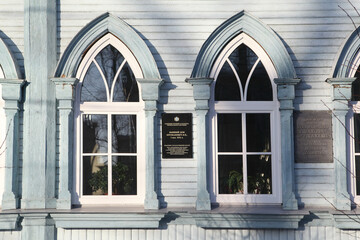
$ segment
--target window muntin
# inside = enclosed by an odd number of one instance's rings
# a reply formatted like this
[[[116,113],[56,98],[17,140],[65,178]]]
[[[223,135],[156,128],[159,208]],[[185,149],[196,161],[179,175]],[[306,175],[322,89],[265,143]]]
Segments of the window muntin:
[[[138,133],[144,131],[143,121],[144,115],[143,110],[143,103],[140,98],[140,90],[135,78],[142,78],[142,73],[135,58],[126,46],[112,35],[107,34],[95,43],[85,56],[81,64],[77,75],[80,80],[76,90],[76,126],[77,130],[76,151],[76,189],[78,197],[74,202],[84,204],[95,204],[108,202],[115,204],[142,204],[144,199],[144,178],[143,173],[145,172],[143,150],[143,137]]]
[[[213,142],[213,188],[212,201],[221,202],[254,203],[280,203],[280,178],[279,174],[280,156],[278,147],[280,142],[279,133],[279,120],[278,103],[276,99],[275,85],[271,80],[277,76],[269,58],[260,46],[245,34],[241,34],[226,46],[214,66],[212,73],[215,81],[212,87],[212,93],[210,114],[213,132],[212,136]]]

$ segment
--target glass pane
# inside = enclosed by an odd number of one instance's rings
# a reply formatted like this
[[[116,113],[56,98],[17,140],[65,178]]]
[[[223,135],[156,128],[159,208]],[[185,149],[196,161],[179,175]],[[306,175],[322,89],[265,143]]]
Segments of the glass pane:
[[[96,101],[101,102],[105,102],[107,101],[107,97],[105,85],[103,80],[98,69],[94,63],[91,63],[90,67],[89,67],[82,83],[81,92],[81,102],[92,102]]]
[[[112,195],[137,195],[137,162],[135,156],[113,156],[112,159]]]
[[[358,153],[360,152],[360,114],[354,114],[354,138],[355,152]]]
[[[246,128],[247,152],[270,152],[271,150],[270,124],[270,113],[251,114],[247,113],[246,116]]]
[[[243,89],[245,89],[245,85],[249,74],[254,64],[257,60],[258,58],[256,54],[248,47],[244,44],[241,44],[240,46],[235,49],[229,57],[229,59],[233,65],[240,79]]]
[[[113,153],[136,153],[136,115],[112,115],[112,149]]]
[[[356,173],[355,171],[356,181],[356,195],[360,195],[360,156],[356,156],[355,159],[355,165]]]
[[[229,64],[225,62],[217,78],[215,86],[215,100],[218,101],[239,101],[241,100],[240,93],[240,89],[235,75]]]
[[[271,164],[271,155],[247,155],[247,163],[248,185],[248,194],[272,194],[272,187]]]
[[[83,153],[103,153],[107,152],[108,139],[107,128],[107,115],[85,114],[83,116]]]
[[[233,156],[225,155],[227,156],[218,155],[218,164],[219,190],[219,194],[237,194],[243,193],[244,189],[243,182],[243,171],[242,156]]]
[[[272,87],[270,79],[261,61],[260,61],[256,67],[250,79],[247,92],[247,100],[250,101],[271,101],[273,100]]]
[[[139,93],[137,83],[134,75],[128,63],[126,63],[123,67],[117,79],[117,81],[114,87],[113,100],[115,102],[138,102],[139,100]]]
[[[241,152],[242,150],[242,127],[241,114],[219,114],[217,115],[218,127],[218,151],[221,152]]]
[[[360,69],[357,69],[356,73],[355,75],[356,79],[352,84],[352,99],[350,100],[355,101],[360,101],[360,73]]]
[[[108,171],[107,156],[84,156],[83,159],[83,195],[108,195]]]
[[[101,50],[95,58],[96,61],[102,70],[105,77],[108,85],[109,93],[114,80],[116,74],[120,66],[125,59],[122,55],[116,48],[111,45],[107,45],[106,47]]]

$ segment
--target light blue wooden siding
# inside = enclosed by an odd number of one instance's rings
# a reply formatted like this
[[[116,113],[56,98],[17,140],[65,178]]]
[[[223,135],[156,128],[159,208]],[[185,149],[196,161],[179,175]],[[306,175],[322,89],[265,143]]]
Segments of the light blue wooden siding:
[[[76,32],[88,22],[103,12],[109,11],[122,18],[140,32],[156,58],[161,74],[168,81],[163,87],[163,93],[167,90],[176,91],[182,91],[179,89],[173,90],[171,83],[184,83],[184,78],[190,75],[196,55],[202,44],[212,31],[224,21],[236,13],[244,9],[259,18],[273,29],[283,40],[293,60],[298,76],[303,80],[297,88],[296,94],[298,98],[295,100],[297,109],[312,109],[325,108],[321,101],[330,104],[329,87],[324,81],[330,74],[335,56],[344,40],[354,28],[346,14],[337,6],[339,5],[348,10],[350,14],[355,15],[349,3],[337,0],[327,1],[294,1],[290,3],[283,0],[271,1],[228,1],[224,4],[216,1],[163,1],[150,2],[146,1],[123,1],[121,5],[112,0],[107,0],[99,6],[96,1],[84,1],[76,2],[67,0],[60,3],[61,14],[60,51],[62,52]],[[176,98],[185,102],[183,108],[187,108],[188,100],[181,98]],[[163,107],[171,109],[171,104]],[[83,8],[83,12],[78,10]]]
[[[79,1],[63,0],[58,3],[60,22],[58,37],[60,56],[78,31],[94,18],[105,12],[109,11],[127,22],[138,32],[150,49],[159,68],[161,76],[165,81],[161,88],[159,110],[167,112],[191,112],[194,108],[194,104],[191,85],[184,81],[191,73],[197,54],[205,40],[221,23],[238,12],[245,10],[257,17],[274,30],[283,41],[293,61],[297,75],[302,81],[296,88],[296,95],[295,104],[296,110],[327,110],[322,101],[330,107],[330,86],[324,80],[330,76],[336,55],[345,39],[354,29],[348,17],[338,6],[339,5],[348,10],[351,15],[355,16],[354,12],[347,1],[326,0],[294,1],[290,3],[284,0],[264,1],[229,1],[225,3],[218,1],[153,1],[124,1],[106,0],[99,4],[94,0],[83,0]],[[192,160],[162,160],[158,165],[159,176],[158,176],[160,200],[170,206],[194,205],[196,193],[196,159]],[[334,192],[332,177],[332,169],[327,167],[323,169],[311,169],[312,175],[306,175],[308,169],[296,168],[296,177],[298,194],[301,203],[310,204],[315,203],[328,204],[319,194],[319,190],[328,198],[332,199]],[[158,151],[160,154],[161,134],[158,135]],[[160,118],[158,128],[161,129]]]
[[[18,62],[20,69],[23,74],[24,71],[24,62],[23,58],[24,44],[24,0],[0,0],[0,38],[3,39],[14,55]]]
[[[346,9],[354,18],[355,22],[359,20],[349,3],[345,0],[311,0],[305,1],[295,0],[290,3],[284,0],[267,1],[263,0],[254,2],[249,0],[220,2],[216,1],[127,1],[105,0],[100,4],[94,0],[63,0],[58,2],[58,51],[59,57],[78,31],[97,16],[108,11],[123,19],[137,31],[149,47],[158,65],[161,75],[166,80],[160,91],[160,110],[170,112],[193,112],[194,105],[191,86],[184,81],[191,73],[196,57],[201,46],[214,29],[227,19],[241,10],[245,10],[257,17],[274,30],[283,41],[293,61],[298,76],[303,80],[296,88],[296,94],[295,105],[297,110],[326,109],[321,100],[330,106],[330,87],[324,80],[331,75],[331,69],[336,59],[336,55],[345,39],[355,29],[350,20],[338,5]],[[158,179],[161,183],[160,192],[165,196],[164,200],[176,205],[180,203],[193,204],[196,186],[196,159],[183,161],[169,160],[163,160],[158,167],[161,174]],[[0,36],[6,43],[14,54],[23,72],[24,28],[24,4],[22,0],[1,0],[0,5]],[[317,194],[318,187],[325,187],[322,182],[326,180],[322,172],[331,173],[331,169],[314,171],[312,176],[302,176],[307,170],[296,167],[296,177],[298,193],[304,203],[312,203],[314,198],[325,204]],[[331,198],[333,189],[331,181],[325,193]],[[183,173],[187,174],[186,181],[180,180]],[[353,1],[359,10],[360,3]],[[175,174],[171,174],[175,169],[179,169]],[[20,155],[20,169],[22,164]],[[162,143],[159,137],[158,144]],[[182,192],[183,197],[178,196]]]
[[[21,239],[21,232],[17,231],[0,231],[0,240],[17,240]]]
[[[329,202],[333,203],[333,199],[335,195],[334,182],[334,174],[333,163],[325,163],[321,164],[295,164],[295,173],[296,191],[295,191],[298,201],[300,205],[304,205],[308,207],[313,206],[322,206],[331,207],[331,204]]]
[[[235,230],[219,229],[207,229],[199,228],[194,225],[169,225],[167,229],[145,230],[130,229],[118,230],[92,230],[80,229],[72,230],[58,229],[57,234],[59,240],[144,240],[224,240],[238,240],[242,239],[255,240],[315,240],[323,239],[330,240],[354,240],[360,238],[360,231],[356,231],[340,230],[334,227],[316,226],[307,227],[303,230],[267,230],[263,229],[251,230],[243,230],[239,229]]]

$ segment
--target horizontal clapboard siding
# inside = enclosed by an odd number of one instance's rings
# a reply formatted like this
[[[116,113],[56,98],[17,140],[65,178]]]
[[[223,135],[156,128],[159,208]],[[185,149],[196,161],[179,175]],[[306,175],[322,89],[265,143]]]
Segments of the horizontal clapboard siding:
[[[295,170],[296,194],[300,205],[304,205],[309,206],[319,205],[331,207],[329,202],[333,202],[333,199],[335,195],[334,188],[334,175],[333,164],[329,163],[324,163],[322,164],[295,164]]]
[[[284,0],[262,1],[227,1],[225,5],[219,1],[144,1],[127,1],[104,0],[100,3],[94,0],[63,0],[58,2],[58,25],[57,29],[58,43],[58,53],[60,57],[72,39],[85,25],[98,16],[108,11],[123,19],[135,29],[147,44],[155,59],[162,77],[165,81],[160,90],[159,110],[167,112],[192,112],[195,106],[192,93],[192,88],[190,84],[185,83],[185,79],[190,76],[198,53],[202,45],[211,33],[224,21],[240,11],[245,10],[257,17],[275,31],[282,40],[293,62],[297,75],[302,81],[296,88],[296,98],[294,102],[296,110],[325,110],[331,105],[330,86],[325,81],[331,74],[332,69],[336,61],[336,55],[339,51],[346,38],[354,29],[350,20],[338,5],[345,9],[353,18],[355,22],[359,22],[359,18],[350,4],[345,0],[311,0],[305,1],[295,0],[290,3]],[[187,204],[194,200],[196,185],[196,159],[192,159],[192,166],[183,166],[184,161],[162,160],[158,168],[160,189],[163,199],[177,204],[183,200]],[[0,5],[0,36],[10,48],[24,73],[24,0],[1,0]],[[323,171],[315,171],[313,176],[306,175],[306,170],[296,167],[297,191],[302,201],[311,203],[315,198],[320,202],[325,203],[319,195],[317,189],[322,190],[325,196],[331,199],[333,195],[333,189],[331,169],[327,168]],[[20,168],[19,181],[21,184],[22,148],[22,141],[20,141]],[[171,189],[171,185],[191,201],[183,199]],[[360,10],[360,2],[354,2],[355,6]],[[20,121],[20,137],[22,137],[22,121]],[[156,141],[161,145],[161,134]],[[326,188],[324,181],[329,184]],[[178,168],[182,171],[173,171]],[[196,129],[194,125],[194,138]],[[196,144],[194,148],[196,154]]]
[[[21,238],[21,232],[19,231],[0,231],[0,240],[20,240]]]
[[[96,230],[90,229],[81,229],[67,230],[59,228],[57,231],[58,240],[134,240],[219,240],[226,239],[237,240],[243,239],[254,240],[286,240],[290,239],[305,240],[317,240],[321,239],[332,240],[350,240],[360,238],[360,231],[340,230],[334,227],[316,226],[307,227],[303,230],[281,230],[277,229],[271,230],[258,229],[254,230],[243,230],[239,229],[235,230],[227,229],[207,229],[199,228],[194,225],[168,225],[167,229],[158,229],[154,230],[150,229],[121,229],[104,230],[100,229]]]
[[[224,21],[240,11],[245,10],[257,17],[275,31],[282,40],[293,62],[297,75],[303,80],[296,88],[296,98],[294,102],[296,110],[326,110],[331,104],[331,86],[324,81],[330,76],[336,55],[347,36],[355,29],[350,20],[338,6],[339,4],[353,16],[357,16],[348,1],[319,1],[315,0],[307,1],[296,1],[289,3],[283,0],[265,1],[229,1],[225,4],[215,1],[158,1],[154,2],[142,1],[122,1],[121,4],[113,0],[106,0],[99,4],[94,0],[83,0],[77,1],[63,0],[58,3],[59,19],[58,33],[59,55],[61,55],[77,32],[94,18],[108,11],[124,20],[138,32],[148,46],[153,55],[159,69],[161,76],[165,81],[160,90],[160,98],[158,106],[161,112],[188,112],[193,111],[195,107],[191,85],[184,82],[190,75],[198,53],[203,43],[216,28]],[[195,200],[197,183],[196,158],[189,161],[169,160],[162,159],[158,165],[158,176],[159,192],[162,204],[175,205],[193,205]],[[302,175],[307,172],[296,168],[296,175],[298,194],[302,202],[306,203],[318,198],[320,203],[326,203],[311,184],[322,190],[324,195],[329,198],[333,197],[333,183],[328,184],[328,189],[322,189],[324,182],[332,181],[330,174],[331,170],[315,172],[313,176]],[[161,132],[157,138],[157,152],[161,155]],[[196,126],[194,126],[194,144],[196,141]],[[159,119],[157,129],[161,131],[161,124]],[[190,167],[187,162],[192,162]]]
[[[216,1],[179,1],[175,3],[171,1],[158,1],[154,2],[140,1],[136,2],[124,1],[120,4],[112,0],[107,0],[100,5],[95,1],[84,0],[75,2],[66,0],[58,4],[60,15],[59,38],[59,54],[63,53],[71,40],[80,29],[97,16],[108,11],[123,19],[137,31],[149,47],[156,60],[162,77],[169,83],[162,86],[160,103],[165,105],[160,107],[169,111],[173,107],[180,110],[176,105],[177,102],[184,103],[184,110],[189,110],[192,106],[186,98],[192,98],[191,87],[187,87],[189,94],[178,93],[177,83],[183,83],[185,79],[190,76],[196,57],[202,45],[209,35],[224,21],[241,10],[245,10],[259,18],[276,32],[283,41],[293,61],[297,75],[303,80],[302,84],[297,87],[295,104],[296,110],[318,109],[325,110],[327,105],[331,104],[329,85],[323,82],[330,76],[336,55],[345,39],[354,29],[350,20],[338,5],[347,10],[350,15],[357,19],[355,12],[349,3],[345,1],[297,1],[290,3],[283,1],[259,1],[255,2],[247,1],[227,1],[227,5]],[[316,87],[308,87],[314,83],[322,86]]]
[[[5,42],[12,52],[18,63],[20,68],[21,72],[24,73],[24,60],[23,56],[24,48],[24,0],[0,0],[0,38]]]

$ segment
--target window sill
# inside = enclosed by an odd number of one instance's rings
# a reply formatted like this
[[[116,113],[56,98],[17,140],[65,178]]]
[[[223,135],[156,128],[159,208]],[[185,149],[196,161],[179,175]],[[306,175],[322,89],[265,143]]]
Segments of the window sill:
[[[211,229],[212,228],[235,228],[239,229],[244,228],[251,229],[256,228],[269,229],[273,228],[296,229],[299,227],[299,223],[309,212],[305,210],[289,211],[283,210],[281,206],[277,205],[239,206],[228,205],[226,206],[220,206],[210,211],[194,212],[191,213],[198,227]]]

